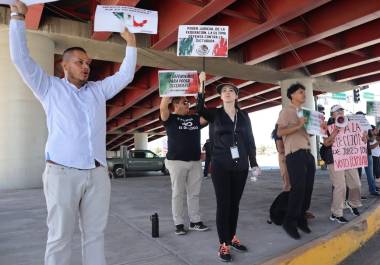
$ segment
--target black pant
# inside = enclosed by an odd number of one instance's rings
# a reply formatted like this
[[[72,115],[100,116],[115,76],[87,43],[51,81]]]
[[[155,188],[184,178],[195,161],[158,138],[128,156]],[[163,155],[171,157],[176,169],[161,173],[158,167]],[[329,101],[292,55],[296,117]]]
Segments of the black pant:
[[[380,158],[375,156],[372,156],[373,160],[373,174],[375,179],[379,178],[380,176]]]
[[[284,224],[291,226],[297,226],[297,223],[304,222],[305,220],[305,212],[309,209],[311,201],[312,194],[314,182],[315,170],[315,161],[313,155],[309,151],[305,150],[299,150],[286,156],[286,163],[290,179],[291,189],[289,194],[288,209]]]
[[[212,166],[212,179],[216,195],[217,204],[216,219],[217,229],[220,242],[230,245],[232,239],[236,232],[240,201],[246,182],[248,170],[238,171],[227,170],[217,166]]]
[[[210,156],[206,156],[205,162],[204,173],[204,177],[207,177],[210,163],[211,159],[211,158]]]

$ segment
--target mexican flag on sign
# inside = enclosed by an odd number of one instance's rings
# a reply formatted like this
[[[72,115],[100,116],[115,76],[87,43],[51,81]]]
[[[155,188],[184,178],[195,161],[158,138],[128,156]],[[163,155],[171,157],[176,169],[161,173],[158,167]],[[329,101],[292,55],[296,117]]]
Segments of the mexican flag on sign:
[[[170,71],[164,70],[158,72],[159,82],[159,92],[161,97],[169,97],[184,96],[193,95],[197,94],[199,87],[199,82],[198,75],[197,71]]]
[[[178,56],[205,57],[228,57],[228,26],[200,25],[180,25],[178,32],[177,55]]]

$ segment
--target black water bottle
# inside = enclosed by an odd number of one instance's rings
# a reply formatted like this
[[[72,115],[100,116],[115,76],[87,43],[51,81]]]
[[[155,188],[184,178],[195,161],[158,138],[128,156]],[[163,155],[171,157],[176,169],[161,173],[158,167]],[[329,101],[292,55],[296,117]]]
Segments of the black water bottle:
[[[150,217],[152,224],[152,237],[154,238],[158,238],[159,236],[159,217],[157,213],[155,213]]]

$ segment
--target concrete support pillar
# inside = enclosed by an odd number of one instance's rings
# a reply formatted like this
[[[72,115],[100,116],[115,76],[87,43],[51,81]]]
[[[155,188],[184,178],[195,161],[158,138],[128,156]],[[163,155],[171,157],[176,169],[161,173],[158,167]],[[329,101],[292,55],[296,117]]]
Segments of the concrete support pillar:
[[[291,79],[285,80],[280,82],[282,99],[282,107],[287,106],[290,101],[287,97],[287,90],[292,84],[297,83],[301,83],[306,89],[306,100],[303,106],[304,107],[313,110],[315,110],[315,103],[313,94],[314,80],[311,78],[303,78],[301,79]],[[311,147],[311,151],[316,160],[317,158],[317,152],[318,152],[317,148],[316,137],[315,136],[310,138]]]
[[[146,133],[135,133],[134,136],[134,145],[136,150],[144,150],[148,149],[148,134]]]
[[[47,137],[46,119],[42,106],[34,96],[31,91],[24,83],[11,62],[9,50],[9,33],[7,28],[0,30],[0,95],[0,190],[9,189],[16,189],[38,187],[42,187],[42,175],[45,163],[44,150]],[[35,61],[41,65],[48,74],[53,74],[54,68],[54,42],[48,38],[34,33],[28,33],[28,44],[31,54]]]

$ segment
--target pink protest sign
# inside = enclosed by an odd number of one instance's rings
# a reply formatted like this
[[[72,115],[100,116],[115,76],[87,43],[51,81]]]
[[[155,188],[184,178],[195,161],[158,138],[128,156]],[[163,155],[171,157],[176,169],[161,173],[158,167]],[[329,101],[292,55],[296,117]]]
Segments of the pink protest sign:
[[[339,171],[349,169],[365,167],[368,165],[367,148],[366,142],[362,140],[363,132],[358,122],[353,121],[349,121],[346,127],[340,129],[340,131],[337,135],[333,144],[332,149],[334,161],[334,170]],[[328,126],[328,129],[330,133],[336,128],[335,124]]]

